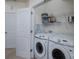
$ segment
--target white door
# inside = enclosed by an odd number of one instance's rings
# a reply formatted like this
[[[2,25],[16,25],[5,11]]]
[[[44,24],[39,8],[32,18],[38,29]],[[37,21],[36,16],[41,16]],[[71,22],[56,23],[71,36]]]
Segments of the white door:
[[[20,9],[22,10],[18,10],[17,13],[17,42],[16,40],[17,44],[16,51],[16,55],[19,56],[26,58],[26,59],[30,59],[30,45],[31,35],[31,31],[30,33],[31,29],[31,13],[30,9]]]
[[[14,12],[6,12],[5,15],[5,47],[8,48],[15,48],[16,46],[16,13]]]

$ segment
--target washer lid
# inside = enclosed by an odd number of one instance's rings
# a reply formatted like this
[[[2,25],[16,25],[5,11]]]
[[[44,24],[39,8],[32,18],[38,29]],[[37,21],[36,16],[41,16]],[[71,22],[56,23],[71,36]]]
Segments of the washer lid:
[[[69,46],[74,46],[74,36],[70,35],[55,35],[54,37],[50,37],[51,40],[60,44],[66,45]]]
[[[48,39],[48,35],[44,33],[39,33],[34,36],[37,38],[44,39]]]

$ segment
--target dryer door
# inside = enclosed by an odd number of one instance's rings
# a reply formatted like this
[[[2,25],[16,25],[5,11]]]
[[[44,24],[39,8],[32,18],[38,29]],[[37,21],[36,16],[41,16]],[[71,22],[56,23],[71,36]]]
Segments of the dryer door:
[[[49,43],[49,59],[71,59],[71,57],[69,53],[64,47],[64,46],[57,44],[53,43]]]
[[[45,56],[46,50],[46,48],[43,41],[39,39],[39,41],[38,39],[35,43],[35,53],[38,57],[42,57]]]

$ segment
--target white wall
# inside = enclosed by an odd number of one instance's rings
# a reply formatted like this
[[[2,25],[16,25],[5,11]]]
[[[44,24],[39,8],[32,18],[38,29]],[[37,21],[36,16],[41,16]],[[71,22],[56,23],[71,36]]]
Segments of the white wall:
[[[5,10],[6,12],[15,11],[18,9],[20,9],[25,8],[29,6],[29,2],[21,2],[9,1],[5,1]]]
[[[61,17],[62,18],[62,16],[65,17],[66,16],[74,15],[74,3],[73,3],[73,0],[53,0],[46,3],[36,8],[35,8],[35,11],[36,11],[35,22],[36,24],[41,24],[42,23],[41,16],[42,13],[48,13],[50,15],[54,16],[58,18],[58,17]],[[54,24],[54,25],[53,24],[49,26],[44,26],[46,32],[48,32],[50,30],[54,31],[54,32],[62,32],[62,33],[64,32],[64,33],[73,33],[74,32],[74,25],[73,24],[68,24],[68,23]],[[63,22],[64,20],[62,20]],[[64,18],[63,19],[64,19]]]

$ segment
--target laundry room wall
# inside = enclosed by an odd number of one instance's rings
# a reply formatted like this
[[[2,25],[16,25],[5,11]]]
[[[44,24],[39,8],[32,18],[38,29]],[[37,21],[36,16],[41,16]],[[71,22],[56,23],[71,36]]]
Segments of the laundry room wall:
[[[25,8],[29,6],[29,2],[22,2],[10,1],[5,1],[5,10],[6,12],[15,11],[18,9],[20,9]]]
[[[43,4],[40,6],[35,8],[36,13],[35,18],[35,24],[42,24],[41,14],[44,13],[48,13],[51,17],[51,15],[56,17],[57,19],[55,20],[61,20],[62,18],[62,21],[66,20],[67,19],[67,15],[68,16],[74,15],[74,2],[73,1],[75,0],[52,0],[48,2]],[[61,21],[60,25],[59,23],[46,26],[44,26],[45,32],[47,32],[51,30],[55,32],[64,33],[74,33],[74,24],[71,24],[67,22],[63,22],[63,24]]]

